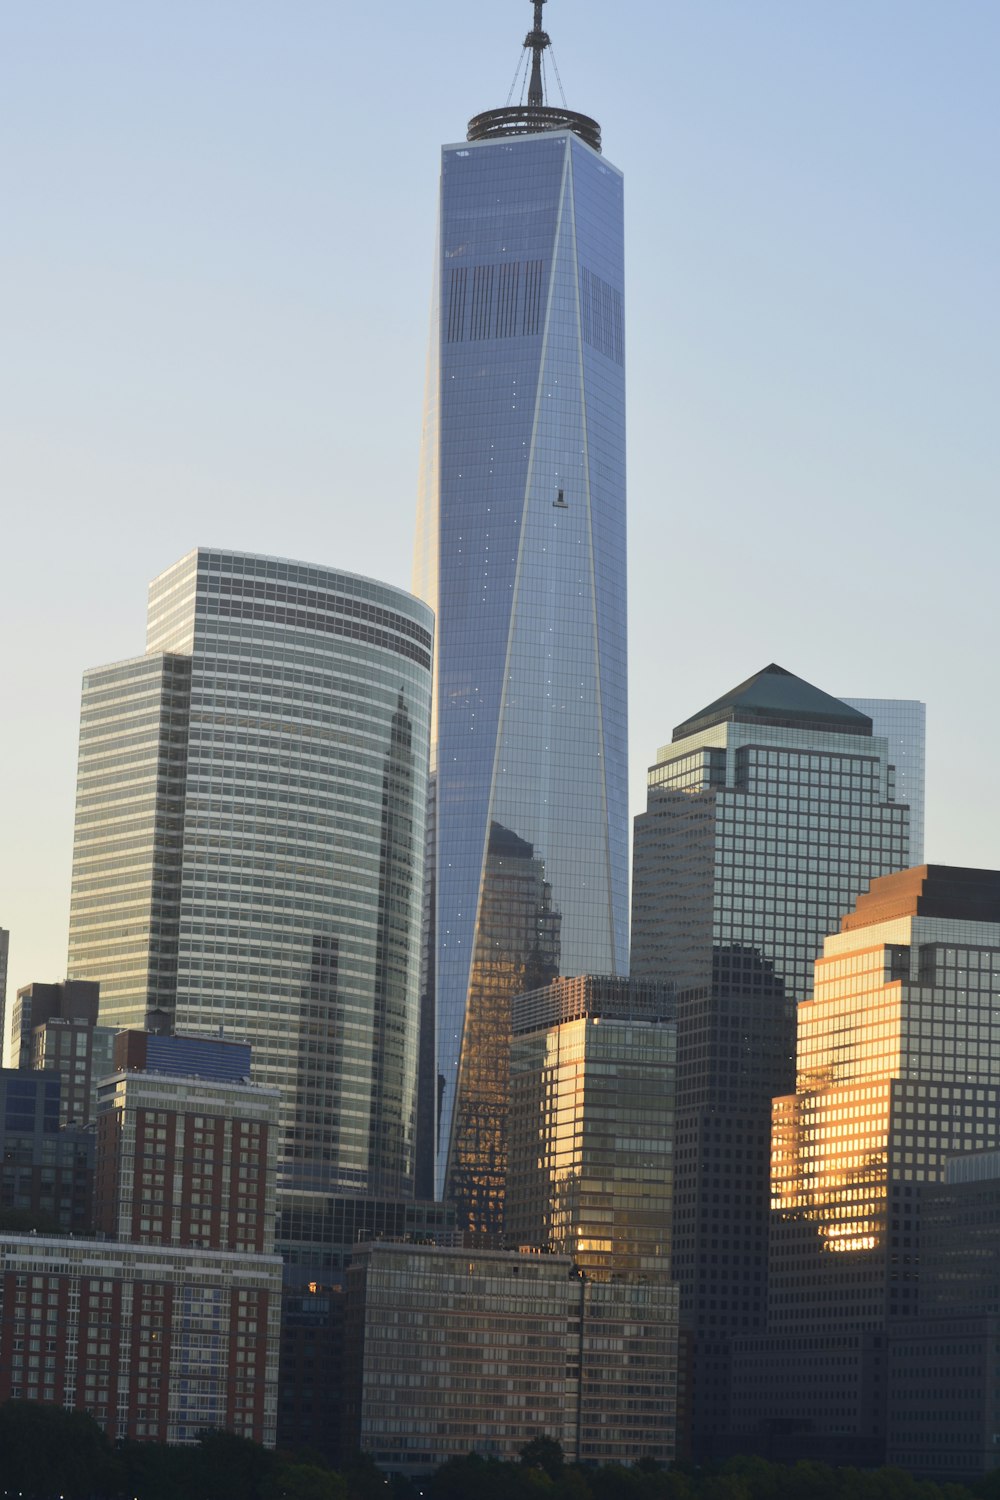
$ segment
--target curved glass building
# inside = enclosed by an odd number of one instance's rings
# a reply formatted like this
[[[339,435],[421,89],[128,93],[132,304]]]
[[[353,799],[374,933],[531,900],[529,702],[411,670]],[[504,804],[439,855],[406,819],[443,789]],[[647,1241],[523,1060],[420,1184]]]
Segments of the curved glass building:
[[[282,1090],[279,1188],[412,1197],[415,1153],[419,958],[431,682],[432,612],[403,591],[350,574],[273,558],[199,548],[151,584],[146,655],[85,673],[83,688],[68,973],[101,981],[101,1022],[142,1027],[147,1017],[185,1033],[222,1033],[252,1043],[254,1079]]]
[[[423,444],[415,590],[438,614],[435,707],[436,869],[433,959],[440,1097],[437,1188],[460,1204],[460,1222],[475,1232],[500,1229],[505,1145],[505,1101],[478,1079],[506,1075],[510,997],[560,974],[627,972],[627,752],[623,204],[622,176],[600,153],[600,128],[588,117],[543,106],[536,65],[549,38],[537,26],[527,39],[536,63],[527,106],[476,116],[467,141],[443,148],[439,232]],[[499,929],[495,880],[514,884],[505,931]],[[476,1053],[483,1035],[496,1038],[488,1063]]]

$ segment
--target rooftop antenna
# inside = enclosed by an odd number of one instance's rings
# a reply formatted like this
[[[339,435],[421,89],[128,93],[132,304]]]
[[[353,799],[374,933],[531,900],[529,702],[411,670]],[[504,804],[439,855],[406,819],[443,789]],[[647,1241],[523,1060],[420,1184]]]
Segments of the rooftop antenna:
[[[601,148],[601,133],[599,123],[590,117],[568,109],[558,69],[553,63],[563,102],[562,108],[552,107],[545,103],[544,53],[551,48],[551,40],[542,23],[544,0],[533,0],[533,28],[526,35],[523,46],[525,54],[531,54],[527,101],[513,106],[511,100],[519,74],[523,77],[519,64],[505,107],[474,116],[469,122],[467,139],[471,141],[506,139],[516,136],[570,130],[598,153]],[[528,74],[528,58],[524,55],[524,74]]]
[[[542,9],[547,0],[534,0],[534,27],[525,37],[524,47],[532,51],[532,61],[528,95],[528,106],[544,106],[544,88],[542,74],[542,54],[551,44],[549,36],[542,26]]]

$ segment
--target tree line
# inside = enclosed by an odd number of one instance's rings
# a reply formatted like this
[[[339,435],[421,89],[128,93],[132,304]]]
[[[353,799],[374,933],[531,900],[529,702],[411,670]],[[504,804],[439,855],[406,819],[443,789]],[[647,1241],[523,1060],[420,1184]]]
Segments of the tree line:
[[[565,1463],[558,1443],[544,1436],[532,1440],[514,1463],[476,1455],[449,1460],[430,1475],[418,1480],[386,1475],[365,1455],[335,1471],[318,1455],[278,1453],[226,1432],[205,1432],[195,1446],[179,1447],[133,1441],[114,1446],[89,1414],[38,1403],[11,1400],[0,1407],[0,1498],[18,1496],[23,1500],[1000,1500],[1000,1470],[970,1486],[918,1479],[898,1469],[859,1470],[805,1462],[786,1467],[754,1457],[739,1457],[700,1470],[682,1464],[666,1467],[642,1458],[633,1466],[583,1468]]]

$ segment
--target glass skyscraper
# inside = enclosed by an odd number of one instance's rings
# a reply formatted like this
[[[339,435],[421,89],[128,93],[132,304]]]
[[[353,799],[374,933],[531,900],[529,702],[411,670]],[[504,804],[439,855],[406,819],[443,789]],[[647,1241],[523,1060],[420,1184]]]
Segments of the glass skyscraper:
[[[470,1229],[497,1230],[502,1203],[474,1186],[495,1168],[496,1137],[489,1128],[477,1139],[476,1099],[467,1086],[484,1064],[475,1058],[478,994],[497,1002],[496,985],[478,982],[485,924],[492,926],[492,967],[507,966],[515,993],[532,967],[534,937],[517,909],[508,934],[497,933],[489,863],[497,827],[528,850],[559,925],[559,972],[616,974],[627,969],[626,612],[622,177],[600,154],[600,131],[593,119],[543,105],[536,70],[541,50],[548,43],[536,4],[535,75],[527,106],[493,111],[470,122],[469,140],[443,149],[439,233],[423,445],[415,588],[437,613],[435,704],[436,866],[433,960],[440,1095],[437,1188],[455,1198]]]
[[[252,1043],[254,1079],[282,1090],[279,1188],[304,1194],[366,1193],[412,1198],[415,1152],[419,961],[433,618],[426,606],[402,591],[354,575],[272,558],[199,548],[151,584],[146,656],[86,672],[83,688],[68,968],[71,978],[101,980],[101,1022],[139,1028],[147,1019],[184,1033],[220,1033]]]

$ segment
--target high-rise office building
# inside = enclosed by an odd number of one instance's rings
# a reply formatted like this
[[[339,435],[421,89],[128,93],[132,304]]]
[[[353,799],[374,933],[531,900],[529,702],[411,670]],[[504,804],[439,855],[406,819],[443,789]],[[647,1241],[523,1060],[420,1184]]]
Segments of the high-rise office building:
[[[101,982],[101,1020],[122,1027],[160,1026],[190,1034],[224,1034],[253,1044],[253,1078],[282,1091],[278,1184],[288,1194],[378,1193],[404,1198],[413,1195],[420,926],[433,618],[426,606],[402,591],[353,575],[273,558],[199,548],[151,584],[146,656],[89,671],[84,678],[68,972]]]
[[[514,1001],[510,1088],[510,1145],[505,1228],[510,1245],[572,1255],[581,1271],[594,1279],[669,1281],[674,1183],[674,1125],[676,1086],[675,997],[667,984],[631,979],[580,976],[555,980],[550,986],[520,996]]]
[[[913,865],[921,864],[924,857],[925,768],[926,756],[926,704],[917,700],[844,697],[843,702],[872,718],[874,736],[886,738],[891,763],[895,769],[896,798],[910,807],[910,860]]]
[[[920,1208],[924,1186],[944,1180],[949,1155],[1000,1148],[1000,872],[926,865],[877,880],[823,945],[813,998],[799,1006],[796,1090],[774,1101],[772,1190],[773,1210],[768,1338],[738,1343],[734,1363],[736,1406],[732,1430],[737,1441],[781,1426],[796,1436],[796,1452],[854,1462],[882,1462],[886,1395],[886,1327],[892,1321],[920,1311]]]
[[[729,1337],[766,1327],[771,1098],[793,1086],[795,1006],[811,994],[813,964],[824,939],[873,878],[908,865],[908,808],[895,800],[894,775],[885,739],[873,737],[870,718],[773,664],[681,724],[650,770],[647,810],[636,819],[633,882],[632,974],[668,978],[677,984],[678,1077],[674,1273],[680,1284],[682,1325],[694,1338],[692,1433],[695,1450],[706,1455],[727,1427]]]
[[[489,918],[491,830],[497,825],[531,849],[560,920],[560,971],[619,974],[627,969],[627,903],[625,479],[622,178],[600,152],[600,129],[593,119],[544,102],[540,62],[550,40],[541,27],[542,0],[535,0],[535,27],[526,40],[532,74],[526,103],[476,116],[466,141],[443,148],[439,232],[423,443],[415,589],[437,612],[435,697],[436,869],[433,960],[440,1084],[438,1187],[466,1203],[470,1173],[494,1174],[495,1133],[485,1132],[478,1165],[468,1154],[476,1134],[477,1009],[496,1000],[478,993],[474,976]],[[516,977],[532,956],[517,948],[501,958]],[[484,1228],[475,1203],[465,1215],[469,1228]],[[486,1228],[500,1229],[499,1202]]]
[[[874,736],[870,718],[773,663],[678,726],[649,771],[647,810],[635,820],[632,969],[637,974],[667,975],[683,988],[708,982],[717,952],[749,948],[774,969],[791,1007],[811,994],[814,962],[824,939],[873,877],[907,866],[909,810],[897,797],[894,766],[885,739]]]

